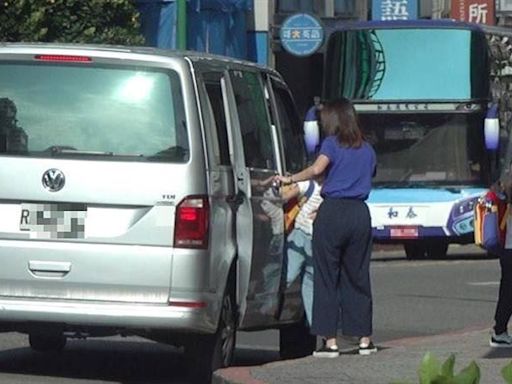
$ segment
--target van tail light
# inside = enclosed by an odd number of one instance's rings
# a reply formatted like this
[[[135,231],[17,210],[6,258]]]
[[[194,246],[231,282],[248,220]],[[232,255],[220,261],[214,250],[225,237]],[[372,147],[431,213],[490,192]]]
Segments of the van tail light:
[[[188,196],[179,203],[176,209],[175,225],[174,242],[174,246],[180,248],[191,248],[206,249],[208,245],[209,229],[209,205],[207,197],[203,196]]]
[[[35,55],[35,60],[43,61],[56,62],[63,62],[88,63],[92,62],[92,58],[87,56],[69,55],[47,54],[43,54],[39,55]]]

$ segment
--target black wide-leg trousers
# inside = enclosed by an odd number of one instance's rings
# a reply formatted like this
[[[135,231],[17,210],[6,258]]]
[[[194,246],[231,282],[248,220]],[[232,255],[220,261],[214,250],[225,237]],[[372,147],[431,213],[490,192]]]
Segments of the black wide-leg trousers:
[[[341,199],[325,198],[321,205],[314,223],[313,238],[314,285],[313,304],[313,315],[311,332],[316,335],[327,337],[334,337],[337,333],[339,316],[341,316],[342,334],[349,336],[370,336],[372,332],[372,299],[369,269],[372,247],[371,219],[367,205],[363,201],[352,199]]]
[[[508,323],[512,315],[512,250],[506,249],[499,253],[501,272],[501,277],[498,297],[495,314],[495,323],[494,330],[496,334],[499,334],[507,331]]]

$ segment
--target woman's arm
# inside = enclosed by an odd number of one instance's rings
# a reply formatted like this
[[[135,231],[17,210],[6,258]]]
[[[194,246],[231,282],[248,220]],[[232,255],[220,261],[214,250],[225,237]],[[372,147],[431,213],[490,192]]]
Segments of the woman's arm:
[[[284,184],[291,184],[299,181],[303,181],[312,179],[317,176],[322,175],[330,162],[329,158],[321,153],[312,165],[297,173],[290,176],[276,176],[277,179]]]

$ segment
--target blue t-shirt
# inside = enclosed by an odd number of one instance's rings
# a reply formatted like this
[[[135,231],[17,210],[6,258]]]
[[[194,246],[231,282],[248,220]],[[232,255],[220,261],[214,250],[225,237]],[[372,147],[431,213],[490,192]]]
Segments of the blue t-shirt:
[[[329,136],[321,143],[320,153],[328,157],[330,161],[326,171],[322,189],[322,197],[341,198],[349,198],[366,200],[371,190],[371,179],[375,173],[376,163],[376,155],[371,145],[365,142],[358,148],[352,148],[343,146],[338,143],[336,136]]]

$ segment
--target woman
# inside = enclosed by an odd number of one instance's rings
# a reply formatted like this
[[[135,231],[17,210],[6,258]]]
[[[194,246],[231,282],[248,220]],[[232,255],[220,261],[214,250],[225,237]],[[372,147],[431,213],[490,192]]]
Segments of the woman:
[[[505,248],[496,252],[499,257],[501,276],[494,318],[495,322],[492,331],[489,343],[491,347],[498,348],[512,348],[512,337],[508,332],[508,324],[512,314],[512,249]],[[491,191],[495,192],[497,195],[504,196],[507,204],[512,204],[512,162],[510,162],[507,172],[502,181],[497,183],[491,187]],[[505,247],[509,245],[506,238]],[[509,222],[507,221],[507,227]]]
[[[323,104],[320,113],[320,123],[327,136],[322,143],[318,157],[312,165],[293,175],[276,177],[284,184],[288,184],[311,179],[323,174],[324,178],[322,193],[323,200],[314,223],[313,234],[314,289],[313,306],[313,315],[311,333],[323,337],[323,346],[313,354],[317,357],[335,357],[339,356],[336,338],[338,323],[338,316],[341,316],[342,334],[359,337],[359,354],[366,355],[377,351],[371,340],[372,326],[372,300],[369,271],[372,242],[370,217],[368,207],[364,202],[370,193],[371,181],[376,169],[376,155],[370,144],[365,141],[361,132],[354,107],[348,99],[343,98]]]

